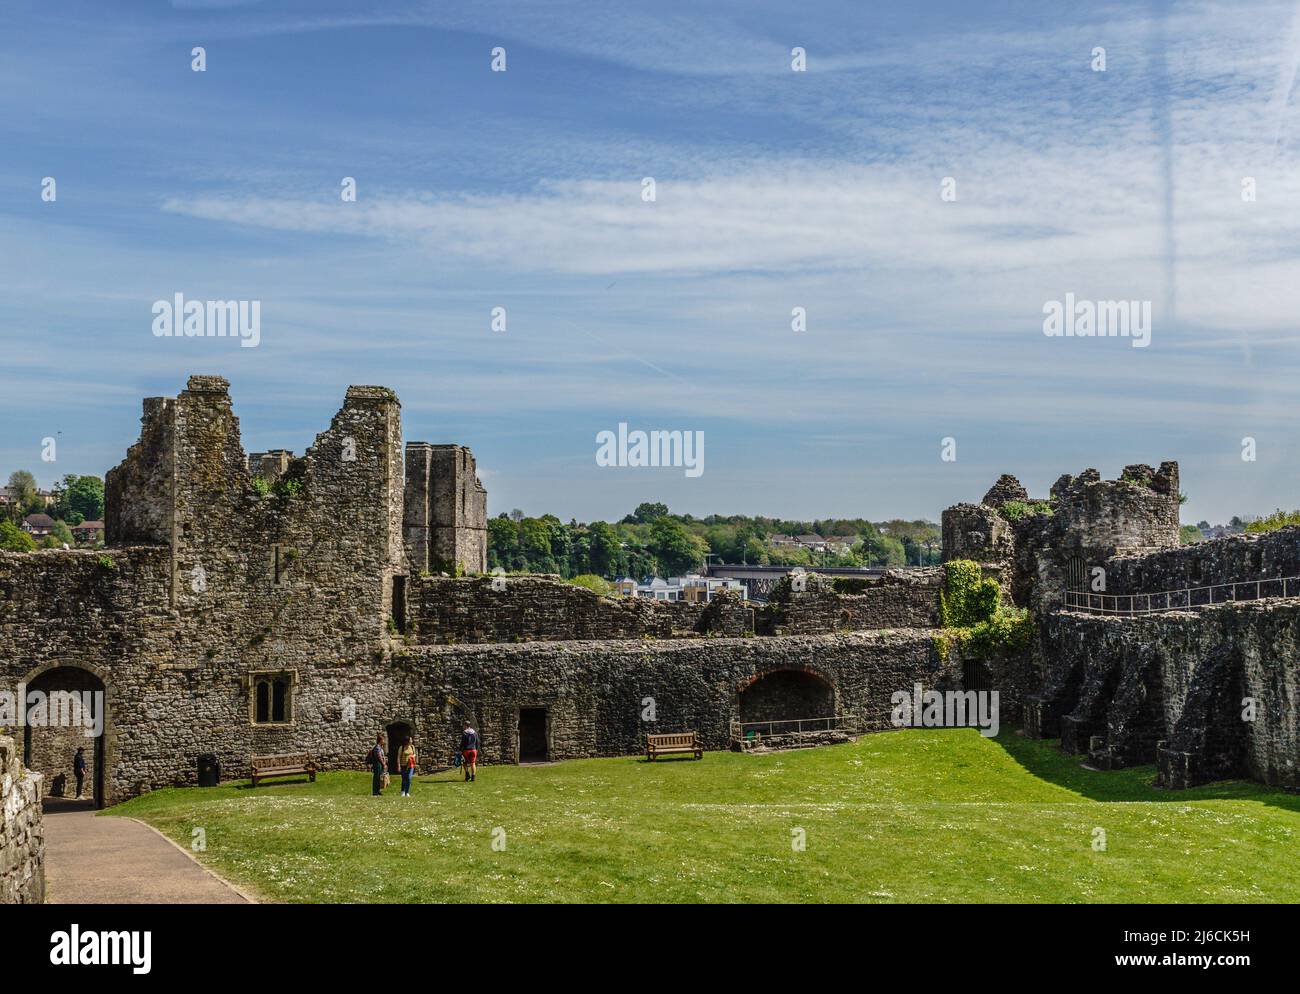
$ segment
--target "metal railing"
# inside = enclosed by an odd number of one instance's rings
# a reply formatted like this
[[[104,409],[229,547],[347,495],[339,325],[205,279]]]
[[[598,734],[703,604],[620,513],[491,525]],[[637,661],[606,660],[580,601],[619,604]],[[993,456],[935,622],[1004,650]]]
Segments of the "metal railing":
[[[856,731],[858,727],[858,716],[846,714],[817,718],[791,719],[771,721],[742,722],[734,719],[730,724],[731,740],[737,742],[745,740],[747,732],[769,736],[810,731],[822,731],[837,730]]]
[[[1066,590],[1065,609],[1095,614],[1130,616],[1199,608],[1272,597],[1300,596],[1300,576],[1289,576],[1186,587],[1151,593],[1121,594],[1108,594],[1077,590]],[[1216,597],[1216,592],[1224,594]]]

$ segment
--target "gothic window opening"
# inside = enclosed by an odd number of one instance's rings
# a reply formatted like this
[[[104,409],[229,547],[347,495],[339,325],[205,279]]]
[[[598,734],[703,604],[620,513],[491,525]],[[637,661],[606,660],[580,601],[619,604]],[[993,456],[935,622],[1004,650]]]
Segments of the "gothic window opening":
[[[292,723],[294,682],[292,674],[282,673],[273,674],[256,674],[252,676],[251,688],[252,692],[252,724],[263,725],[287,724]]]

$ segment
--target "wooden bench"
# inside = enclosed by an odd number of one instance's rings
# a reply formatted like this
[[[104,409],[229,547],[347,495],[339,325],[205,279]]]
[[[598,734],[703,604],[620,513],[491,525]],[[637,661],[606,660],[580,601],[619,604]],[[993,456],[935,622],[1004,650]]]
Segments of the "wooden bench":
[[[675,754],[693,754],[696,760],[702,759],[703,750],[697,732],[691,732],[660,734],[646,734],[646,755],[649,762],[662,755]]]
[[[317,769],[314,761],[309,753],[286,754],[255,756],[251,756],[252,778],[252,786],[256,787],[260,781],[272,777],[296,775],[309,775],[311,781],[315,782]]]

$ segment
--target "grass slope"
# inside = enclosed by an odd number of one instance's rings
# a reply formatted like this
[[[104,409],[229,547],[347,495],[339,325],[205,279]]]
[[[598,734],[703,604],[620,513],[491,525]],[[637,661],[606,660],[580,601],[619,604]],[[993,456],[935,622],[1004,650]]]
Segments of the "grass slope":
[[[195,827],[206,833],[205,863],[269,900],[296,902],[708,901],[1055,902],[1300,902],[1300,798],[1241,781],[1174,793],[1153,789],[1151,767],[1106,773],[1089,771],[1050,743],[1029,741],[1009,731],[992,741],[966,730],[905,730],[866,736],[854,744],[766,755],[708,753],[703,761],[643,762],[636,758],[579,760],[541,767],[487,767],[472,786],[447,773],[418,778],[412,799],[401,798],[396,781],[383,798],[370,797],[368,773],[323,773],[316,784],[289,782],[249,789],[245,782],[210,789],[174,788],[143,795],[108,812],[141,818],[188,847]],[[1094,850],[1095,828],[1105,830],[1105,851]],[[794,829],[804,829],[806,849],[794,850]],[[493,850],[493,832],[504,828],[505,849]]]

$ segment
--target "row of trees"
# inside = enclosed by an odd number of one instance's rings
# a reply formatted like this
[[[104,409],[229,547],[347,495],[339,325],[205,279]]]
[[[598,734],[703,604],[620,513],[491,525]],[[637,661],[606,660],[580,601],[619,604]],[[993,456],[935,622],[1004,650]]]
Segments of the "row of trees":
[[[680,575],[703,565],[709,557],[721,562],[765,565],[836,566],[894,566],[935,563],[940,557],[939,529],[933,522],[896,520],[876,524],[865,519],[834,519],[799,521],[737,515],[696,518],[690,515],[672,515],[663,503],[644,503],[619,522],[564,523],[552,514],[529,518],[517,510],[489,520],[489,569],[500,567],[508,571],[557,573],[565,578],[589,574],[610,578]],[[853,536],[851,552],[823,553],[796,546],[772,544],[773,535]]]

